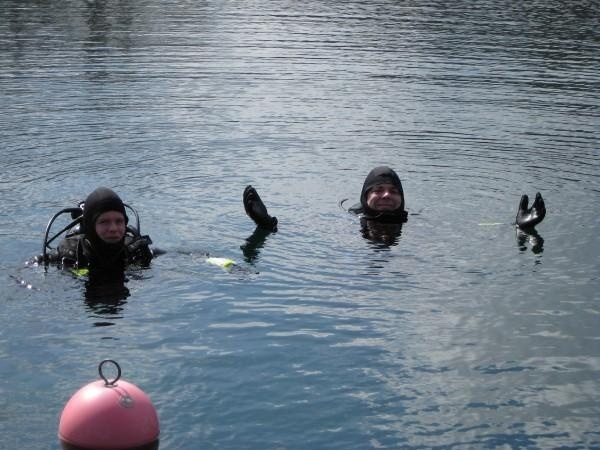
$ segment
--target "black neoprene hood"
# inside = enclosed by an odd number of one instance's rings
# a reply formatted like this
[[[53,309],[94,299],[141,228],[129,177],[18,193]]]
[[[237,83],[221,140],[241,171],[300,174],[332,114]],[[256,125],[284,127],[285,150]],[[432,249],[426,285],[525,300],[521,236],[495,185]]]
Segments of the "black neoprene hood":
[[[402,196],[402,205],[395,211],[387,214],[393,215],[402,213],[404,210],[404,194],[400,178],[398,176],[394,170],[386,166],[380,166],[371,170],[365,179],[361,193],[360,202],[365,214],[375,216],[379,213],[368,207],[367,200],[368,192],[377,185],[389,183],[395,186]]]
[[[123,201],[121,199],[115,192],[108,188],[104,187],[99,187],[91,193],[88,196],[85,201],[83,210],[83,230],[87,237],[94,239],[96,237],[95,226],[95,221],[97,220],[98,216],[107,211],[114,211],[122,213],[127,223],[128,219]]]

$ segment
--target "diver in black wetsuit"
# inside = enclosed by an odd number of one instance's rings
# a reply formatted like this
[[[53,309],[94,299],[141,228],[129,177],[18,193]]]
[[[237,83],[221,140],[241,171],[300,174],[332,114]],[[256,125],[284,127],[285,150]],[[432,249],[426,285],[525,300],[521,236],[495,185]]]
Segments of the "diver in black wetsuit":
[[[371,170],[364,181],[359,203],[349,208],[348,211],[360,216],[362,233],[365,238],[389,245],[394,245],[401,233],[403,223],[407,221],[407,213],[405,209],[404,193],[401,182],[395,171],[386,166],[380,166]],[[528,195],[523,195],[520,202],[515,222],[521,241],[528,236],[537,243],[537,249],[541,248],[543,241],[534,228],[538,224],[544,219],[546,212],[544,200],[538,191],[532,206],[528,209]],[[535,245],[533,251],[537,251]]]
[[[402,225],[407,219],[407,213],[404,208],[404,195],[401,182],[397,174],[388,167],[382,166],[371,170],[364,183],[359,204],[352,206],[348,211],[352,212],[361,216],[361,226],[363,235],[367,238],[390,245],[396,243],[401,231]],[[251,186],[247,186],[244,191],[243,200],[246,213],[256,223],[257,227],[254,232],[246,241],[242,248],[247,261],[251,262],[256,257],[266,238],[272,232],[277,232],[278,219],[269,215],[267,209],[255,189]]]
[[[405,210],[404,194],[401,181],[396,172],[386,166],[380,166],[371,170],[364,181],[362,189],[359,203],[349,208],[348,211],[361,216],[361,218],[382,222],[403,223],[407,221],[407,213]]]
[[[149,236],[142,236],[139,232],[139,219],[136,227],[128,225],[129,219],[126,213],[125,204],[115,192],[105,187],[100,187],[93,191],[79,208],[72,208],[61,211],[49,222],[44,244],[44,253],[36,258],[37,262],[47,264],[55,261],[63,266],[89,270],[90,279],[101,280],[124,280],[124,268],[130,264],[148,265],[154,255],[150,246],[152,242]],[[62,212],[70,212],[74,221],[66,228],[67,234],[55,250],[50,249],[49,243],[63,232],[60,232],[48,241],[48,232],[54,219]]]
[[[397,244],[402,231],[402,226],[407,220],[407,213],[405,209],[404,191],[400,179],[394,170],[386,166],[379,166],[371,170],[364,181],[359,202],[348,209],[349,212],[359,215],[361,224],[361,234],[367,239],[389,246]]]

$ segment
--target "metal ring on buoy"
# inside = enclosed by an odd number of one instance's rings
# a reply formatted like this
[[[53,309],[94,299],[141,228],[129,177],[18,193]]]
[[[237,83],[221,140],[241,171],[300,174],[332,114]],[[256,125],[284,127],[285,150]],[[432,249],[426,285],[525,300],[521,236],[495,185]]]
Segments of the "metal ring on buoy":
[[[98,369],[100,377],[104,380],[106,386],[114,386],[116,382],[120,379],[121,375],[121,369],[119,365],[116,361],[108,359],[107,359],[105,360],[104,360],[99,364]],[[115,365],[117,369],[117,376],[111,381],[108,380],[104,375],[102,371],[102,366],[106,363],[111,363]]]

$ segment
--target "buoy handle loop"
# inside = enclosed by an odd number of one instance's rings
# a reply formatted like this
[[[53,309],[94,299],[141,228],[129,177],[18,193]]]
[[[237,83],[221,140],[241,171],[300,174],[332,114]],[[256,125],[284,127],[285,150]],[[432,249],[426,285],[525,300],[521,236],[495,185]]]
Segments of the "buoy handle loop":
[[[114,386],[116,382],[120,379],[121,375],[121,369],[119,365],[116,361],[108,359],[104,360],[99,364],[98,369],[100,377],[104,380],[105,384],[105,386]],[[103,374],[102,368],[105,363],[111,363],[116,367],[117,371],[117,375],[113,380],[109,381],[107,377]]]

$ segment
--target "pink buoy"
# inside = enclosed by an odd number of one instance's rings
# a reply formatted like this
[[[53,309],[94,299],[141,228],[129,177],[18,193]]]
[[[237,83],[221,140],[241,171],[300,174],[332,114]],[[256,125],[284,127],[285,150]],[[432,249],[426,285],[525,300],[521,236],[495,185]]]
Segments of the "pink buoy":
[[[159,441],[159,424],[156,411],[150,399],[141,389],[126,381],[120,380],[121,368],[115,361],[106,360],[101,362],[98,369],[102,379],[88,384],[77,391],[68,401],[61,414],[58,434],[63,450],[157,450]],[[110,381],[103,375],[102,368],[105,363],[111,363],[116,366],[118,373],[115,379]]]

